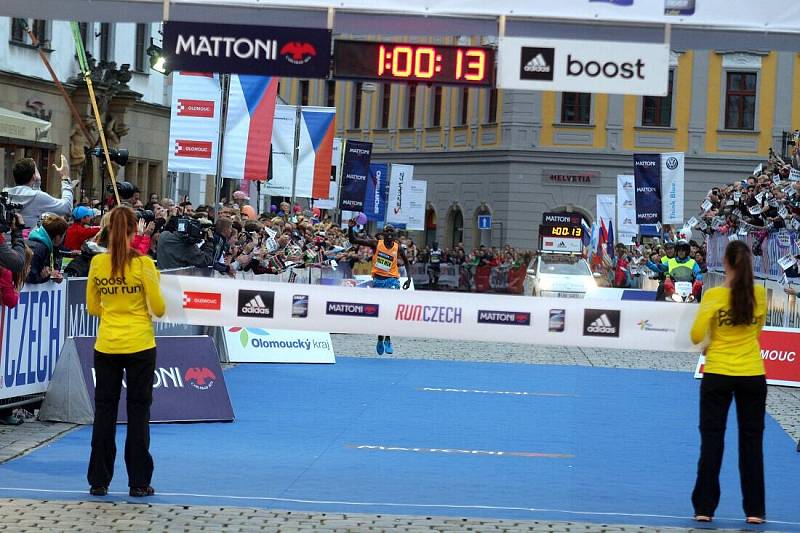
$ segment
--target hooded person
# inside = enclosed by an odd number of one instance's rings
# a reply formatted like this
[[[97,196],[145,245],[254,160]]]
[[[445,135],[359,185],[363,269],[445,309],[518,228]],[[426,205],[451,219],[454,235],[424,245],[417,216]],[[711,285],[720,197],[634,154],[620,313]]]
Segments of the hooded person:
[[[60,282],[63,278],[57,267],[58,249],[62,243],[67,230],[67,223],[65,219],[59,216],[50,214],[43,217],[42,225],[36,228],[29,233],[28,245],[33,253],[30,271],[26,279],[26,283],[35,284],[43,283],[51,279]]]

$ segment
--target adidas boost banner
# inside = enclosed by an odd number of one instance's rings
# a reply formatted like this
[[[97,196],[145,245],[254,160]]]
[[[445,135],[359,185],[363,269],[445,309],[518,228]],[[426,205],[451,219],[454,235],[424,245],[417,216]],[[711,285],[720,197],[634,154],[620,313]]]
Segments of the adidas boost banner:
[[[700,351],[689,341],[689,331],[699,306],[644,302],[511,297],[500,295],[387,290],[314,285],[302,285],[241,280],[213,279],[184,276],[162,276],[161,287],[168,306],[163,321],[225,327],[235,323],[241,331],[271,331],[275,330],[316,331],[523,343],[532,344],[619,348],[676,351]]]
[[[662,96],[666,96],[668,89],[669,57],[669,46],[663,43],[653,44],[622,42],[516,38],[510,37],[499,39],[498,78],[498,88],[511,89]]]

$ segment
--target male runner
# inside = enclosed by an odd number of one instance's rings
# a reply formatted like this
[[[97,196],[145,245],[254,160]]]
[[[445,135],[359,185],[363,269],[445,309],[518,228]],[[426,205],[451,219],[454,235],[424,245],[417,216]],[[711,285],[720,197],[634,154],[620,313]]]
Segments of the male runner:
[[[402,259],[404,264],[409,265],[406,257],[399,244],[395,239],[395,231],[393,226],[389,225],[384,226],[382,239],[360,238],[356,236],[354,232],[355,220],[351,219],[348,224],[348,239],[351,244],[370,247],[374,252],[372,263],[373,288],[400,289],[399,278],[399,269],[398,258]],[[378,336],[376,350],[378,355],[394,353],[390,336]],[[410,278],[403,284],[403,289],[408,289],[410,285]]]

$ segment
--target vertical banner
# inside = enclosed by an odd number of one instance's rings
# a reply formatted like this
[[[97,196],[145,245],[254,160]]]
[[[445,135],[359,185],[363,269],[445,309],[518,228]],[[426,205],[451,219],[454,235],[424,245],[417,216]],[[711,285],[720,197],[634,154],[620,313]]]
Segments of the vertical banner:
[[[0,313],[2,339],[0,343],[0,368],[2,368],[2,380],[0,380],[0,399],[4,399],[45,392],[52,377],[65,337],[66,299],[66,283],[47,282],[42,284],[26,285],[21,289],[18,305],[12,309],[2,306]]]
[[[342,150],[342,138],[334,138],[332,145],[332,153],[329,180],[329,190],[328,195],[324,198],[318,199],[314,201],[314,206],[323,209],[335,209],[338,204],[338,185],[341,178],[340,174]]]
[[[601,227],[601,231],[605,230],[605,244],[610,255],[613,255],[614,237],[614,221],[616,217],[616,196],[612,194],[598,194],[596,197],[597,220]]]
[[[369,178],[367,181],[364,207],[363,211],[369,220],[380,221],[384,221],[386,214],[386,207],[388,192],[389,165],[385,163],[371,163],[369,169]]]
[[[292,196],[292,183],[294,163],[294,152],[296,121],[296,107],[287,105],[276,105],[273,124],[272,137],[272,179],[266,183],[265,194],[273,196]]]
[[[661,167],[662,213],[661,224],[683,224],[684,220],[684,152],[661,153]]]
[[[661,198],[661,156],[657,154],[634,154],[634,172],[635,194],[636,224],[656,224],[661,222],[662,203]]]
[[[172,93],[170,127],[170,147],[168,161],[168,170],[172,172],[191,172],[203,174],[216,174],[221,106],[221,90],[218,75],[201,73],[173,72],[172,77]]]
[[[272,77],[245,75],[232,75],[230,79],[228,106],[225,129],[225,141],[223,147],[223,163],[222,172],[224,177],[229,178],[262,181],[267,180],[277,94],[278,78]]]
[[[638,233],[638,226],[636,223],[636,214],[634,184],[634,176],[630,175],[618,175],[617,180],[617,238],[618,242],[628,245],[633,244]]]
[[[372,143],[366,142],[346,140],[345,142],[342,175],[343,179],[340,199],[339,203],[340,209],[359,212],[363,212],[372,148]]]
[[[295,193],[296,197],[317,198],[328,198],[334,134],[336,107],[316,107],[308,106],[302,108],[297,179],[297,184]],[[302,190],[300,187],[301,177],[303,181]]]
[[[408,195],[408,203],[406,229],[413,231],[423,231],[425,228],[426,200],[427,190],[427,182],[420,180],[413,180],[410,184]]]
[[[392,164],[390,168],[390,178],[386,222],[396,225],[404,225],[407,221],[406,211],[408,207],[408,189],[413,179],[414,166],[410,165]]]

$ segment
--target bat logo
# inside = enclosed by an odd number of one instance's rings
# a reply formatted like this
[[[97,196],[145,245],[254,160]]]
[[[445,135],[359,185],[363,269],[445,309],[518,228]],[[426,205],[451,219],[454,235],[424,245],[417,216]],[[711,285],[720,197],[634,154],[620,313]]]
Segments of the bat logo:
[[[187,370],[184,376],[184,380],[195,388],[201,390],[208,390],[213,386],[217,378],[215,374],[209,368],[203,367],[194,367]]]
[[[280,54],[286,58],[288,62],[297,65],[305,64],[317,55],[315,47],[309,43],[293,41],[286,44],[280,49]]]

